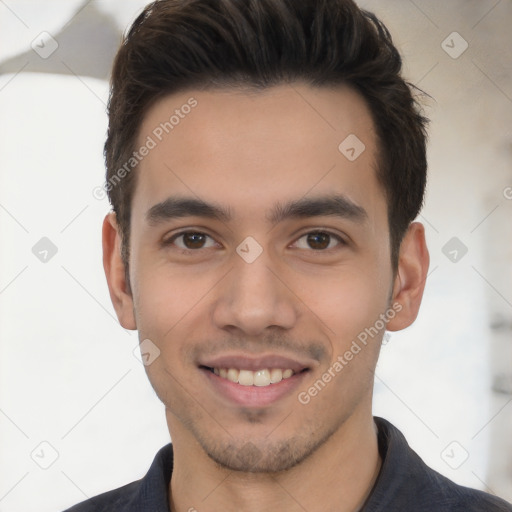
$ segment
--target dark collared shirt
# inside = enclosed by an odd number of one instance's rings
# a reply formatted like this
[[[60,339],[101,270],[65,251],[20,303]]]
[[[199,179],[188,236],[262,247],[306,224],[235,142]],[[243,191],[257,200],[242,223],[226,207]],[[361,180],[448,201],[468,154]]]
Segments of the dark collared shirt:
[[[512,512],[512,505],[496,497],[486,493],[458,485],[428,467],[414,451],[410,448],[401,432],[386,420],[376,417],[375,421],[378,427],[379,451],[383,461],[378,478],[361,512]],[[67,510],[66,512],[169,512],[169,487],[173,466],[173,454],[172,445],[168,444],[158,452],[146,476],[140,480],[92,498]]]

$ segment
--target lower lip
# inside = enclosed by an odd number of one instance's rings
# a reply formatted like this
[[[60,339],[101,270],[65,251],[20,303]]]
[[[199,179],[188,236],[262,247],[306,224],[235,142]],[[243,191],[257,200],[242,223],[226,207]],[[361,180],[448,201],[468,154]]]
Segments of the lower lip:
[[[282,398],[292,393],[300,384],[307,372],[303,371],[279,382],[265,386],[244,386],[240,384],[218,376],[209,370],[202,368],[200,369],[213,386],[215,390],[230,401],[241,406],[258,408],[268,406]]]

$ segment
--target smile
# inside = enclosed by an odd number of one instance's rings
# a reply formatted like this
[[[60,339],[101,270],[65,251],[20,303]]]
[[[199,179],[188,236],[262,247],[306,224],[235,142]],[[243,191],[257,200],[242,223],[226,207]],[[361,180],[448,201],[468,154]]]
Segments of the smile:
[[[268,369],[262,369],[254,371],[248,370],[241,370],[234,368],[209,368],[210,371],[224,379],[226,379],[234,383],[237,383],[243,386],[253,386],[264,387],[279,383],[284,379],[290,378],[295,372],[291,369],[282,369],[278,368]]]

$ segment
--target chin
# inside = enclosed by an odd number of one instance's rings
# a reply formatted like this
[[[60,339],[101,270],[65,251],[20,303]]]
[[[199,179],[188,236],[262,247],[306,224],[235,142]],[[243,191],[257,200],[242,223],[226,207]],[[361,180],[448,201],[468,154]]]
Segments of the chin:
[[[199,441],[205,452],[211,459],[221,467],[232,471],[250,473],[277,473],[289,470],[302,462],[312,455],[319,447],[325,443],[332,433],[327,433],[318,438],[318,431],[315,435],[303,435],[279,441],[272,441],[267,438],[256,441],[250,441],[230,442],[211,445],[209,442]]]

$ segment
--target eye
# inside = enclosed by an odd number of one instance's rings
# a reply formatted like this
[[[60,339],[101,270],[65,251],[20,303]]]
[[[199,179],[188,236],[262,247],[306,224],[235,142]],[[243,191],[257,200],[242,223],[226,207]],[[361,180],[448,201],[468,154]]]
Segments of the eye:
[[[187,232],[183,232],[176,234],[164,242],[165,245],[176,245],[178,248],[186,250],[194,250],[212,247],[217,243],[208,235],[204,233],[192,231]]]
[[[316,251],[321,251],[334,248],[339,245],[345,245],[344,240],[340,236],[324,231],[313,231],[302,236],[295,242],[295,246],[301,249],[312,249]]]

